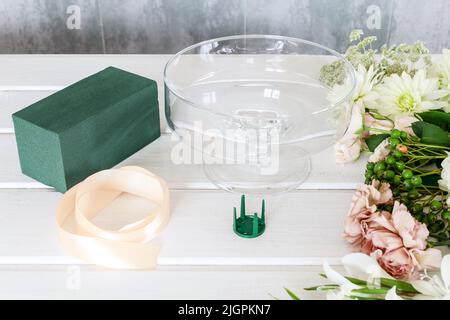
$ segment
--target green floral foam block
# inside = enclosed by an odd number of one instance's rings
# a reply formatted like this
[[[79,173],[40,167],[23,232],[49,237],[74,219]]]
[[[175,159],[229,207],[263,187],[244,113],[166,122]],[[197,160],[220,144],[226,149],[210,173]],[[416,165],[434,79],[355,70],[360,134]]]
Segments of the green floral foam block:
[[[97,171],[110,168],[127,158],[160,136],[160,124],[156,81],[145,78],[113,67],[109,67],[78,82],[13,114],[13,120],[21,167],[23,173],[45,184],[55,187],[58,191],[63,192]]]

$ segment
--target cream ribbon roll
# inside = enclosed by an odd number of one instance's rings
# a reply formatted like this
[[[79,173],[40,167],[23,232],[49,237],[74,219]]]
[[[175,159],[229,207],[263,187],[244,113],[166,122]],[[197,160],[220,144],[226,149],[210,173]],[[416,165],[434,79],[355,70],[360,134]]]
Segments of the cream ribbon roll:
[[[127,269],[150,269],[156,267],[158,254],[160,249],[156,244],[147,243],[158,235],[168,223],[170,215],[169,204],[169,191],[165,181],[152,173],[140,167],[129,166],[118,169],[105,170],[94,174],[65,193],[58,207],[56,218],[60,241],[65,251],[70,254],[90,263],[112,268]],[[156,209],[148,214],[145,218],[127,225],[116,231],[102,229],[95,225],[91,220],[122,193],[127,193],[147,199],[156,205]],[[65,223],[71,215],[74,219],[74,231],[67,229]],[[131,205],[128,210],[134,210]]]

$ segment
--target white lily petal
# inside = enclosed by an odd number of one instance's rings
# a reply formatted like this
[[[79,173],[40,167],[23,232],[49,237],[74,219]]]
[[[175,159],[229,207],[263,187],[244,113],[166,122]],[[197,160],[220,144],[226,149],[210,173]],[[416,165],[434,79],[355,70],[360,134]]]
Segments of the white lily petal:
[[[352,107],[350,123],[349,124],[347,130],[345,134],[345,137],[355,137],[359,135],[355,133],[363,127],[363,116],[364,110],[363,106],[359,103],[355,103]]]
[[[423,294],[427,296],[436,297],[440,297],[441,295],[438,289],[431,281],[420,280],[416,280],[411,282],[412,286],[418,291]]]
[[[443,297],[442,296],[442,300],[450,300],[450,292],[448,293]]]
[[[326,299],[329,300],[345,300],[346,298],[345,294],[340,290],[329,290],[328,292],[327,290]]]
[[[450,255],[447,255],[443,257],[441,264],[441,276],[444,283],[446,289],[449,290],[450,290]]]
[[[359,288],[360,287],[352,283],[343,276],[331,268],[327,261],[325,259],[323,262],[323,269],[326,276],[330,281],[341,286],[346,286],[344,287],[352,288],[351,290]]]
[[[386,293],[385,298],[385,300],[404,300],[401,297],[396,294],[396,287],[394,286]]]
[[[379,265],[375,259],[369,256],[362,253],[352,253],[344,256],[342,260],[343,265],[349,276],[364,280],[379,278],[383,277],[392,279],[392,277],[383,270]]]

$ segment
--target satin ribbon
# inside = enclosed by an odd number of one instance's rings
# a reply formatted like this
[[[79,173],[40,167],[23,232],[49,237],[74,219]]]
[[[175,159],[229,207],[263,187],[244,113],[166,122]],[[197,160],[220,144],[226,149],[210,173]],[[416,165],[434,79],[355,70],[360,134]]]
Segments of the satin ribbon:
[[[145,243],[155,238],[164,228],[170,219],[169,202],[169,193],[167,185],[163,179],[140,167],[129,166],[118,169],[105,170],[94,174],[65,193],[57,209],[56,221],[61,244],[67,253],[80,258],[86,262],[112,268],[127,269],[151,269],[156,267],[158,254],[160,249],[159,245]],[[145,218],[127,225],[116,231],[104,230],[95,225],[91,219],[123,193],[129,193],[149,200],[156,205],[156,209],[148,214]],[[64,226],[70,216],[74,217],[74,232]],[[128,210],[133,210],[131,205]]]

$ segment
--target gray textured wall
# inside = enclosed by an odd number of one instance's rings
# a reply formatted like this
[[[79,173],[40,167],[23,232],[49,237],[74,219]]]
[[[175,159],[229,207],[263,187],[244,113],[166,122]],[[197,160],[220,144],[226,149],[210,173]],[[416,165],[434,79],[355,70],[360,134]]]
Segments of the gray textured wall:
[[[350,30],[361,27],[366,33],[378,36],[380,43],[412,42],[419,39],[423,40],[433,52],[438,52],[444,47],[450,47],[450,0],[445,0],[0,0],[0,53],[172,53],[199,41],[221,36],[237,34],[276,34],[297,37],[315,41],[340,51],[344,51],[348,44],[347,37]]]

